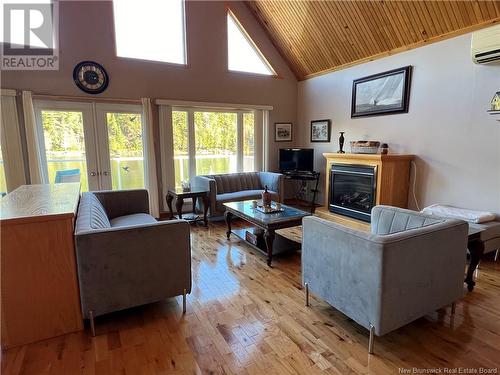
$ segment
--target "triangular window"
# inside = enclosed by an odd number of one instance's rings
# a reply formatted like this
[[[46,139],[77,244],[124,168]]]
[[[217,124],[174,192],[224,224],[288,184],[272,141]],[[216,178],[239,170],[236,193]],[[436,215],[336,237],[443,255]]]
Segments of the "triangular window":
[[[230,71],[234,71],[254,73],[266,75],[276,75],[275,71],[267,61],[233,14],[228,10],[227,21],[228,47],[228,68]]]

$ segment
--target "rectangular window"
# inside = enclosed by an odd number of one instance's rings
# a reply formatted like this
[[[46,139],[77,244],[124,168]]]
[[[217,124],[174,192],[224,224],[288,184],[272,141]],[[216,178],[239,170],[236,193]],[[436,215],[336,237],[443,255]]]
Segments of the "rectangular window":
[[[187,181],[196,175],[204,175],[255,171],[255,125],[253,112],[240,110],[228,111],[222,111],[194,108],[173,108],[172,113],[172,123],[174,154],[175,186],[180,187],[182,181]]]
[[[117,56],[131,58],[180,64],[186,64],[184,0],[143,0],[139,1],[123,0],[113,0],[116,49]]]

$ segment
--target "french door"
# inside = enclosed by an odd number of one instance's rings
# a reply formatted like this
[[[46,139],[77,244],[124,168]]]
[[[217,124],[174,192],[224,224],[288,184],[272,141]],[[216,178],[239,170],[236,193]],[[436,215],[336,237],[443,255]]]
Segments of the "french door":
[[[60,182],[60,176],[79,175],[82,191],[97,190],[144,188],[145,178],[142,115],[142,107],[138,105],[106,104],[53,101],[35,101],[35,114],[37,119],[39,142],[45,182],[49,183]]]

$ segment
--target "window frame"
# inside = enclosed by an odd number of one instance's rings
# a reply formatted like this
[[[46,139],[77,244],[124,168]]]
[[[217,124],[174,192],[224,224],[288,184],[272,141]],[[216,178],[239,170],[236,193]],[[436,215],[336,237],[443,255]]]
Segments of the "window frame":
[[[270,113],[275,108],[270,105],[258,105],[254,104],[214,102],[192,101],[168,99],[156,99],[155,103],[158,107],[159,133],[160,139],[159,143],[160,149],[161,180],[162,202],[162,211],[168,211],[168,206],[166,201],[167,191],[175,186],[174,154],[172,108],[205,108],[209,110],[217,109],[228,110],[240,110],[253,113],[255,130],[254,139],[254,171],[269,171],[270,141],[272,139],[273,131],[269,126],[270,120]]]
[[[183,48],[184,62],[182,63],[173,62],[132,57],[122,56],[118,55],[117,41],[116,26],[116,22],[114,5],[114,1],[112,0],[112,10],[113,24],[114,46],[115,58],[120,60],[122,59],[126,60],[130,60],[154,64],[166,65],[168,66],[180,68],[185,68],[189,67],[188,43],[187,32],[187,21],[186,4],[186,0],[182,0],[182,7],[181,9],[183,26],[182,29],[182,42]]]

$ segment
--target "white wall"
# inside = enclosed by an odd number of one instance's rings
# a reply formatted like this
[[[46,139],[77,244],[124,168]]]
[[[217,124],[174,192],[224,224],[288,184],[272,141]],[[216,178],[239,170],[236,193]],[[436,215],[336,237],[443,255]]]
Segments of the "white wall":
[[[416,194],[421,207],[438,202],[500,213],[500,122],[494,120],[486,111],[495,92],[500,90],[500,66],[479,66],[472,63],[470,56],[470,34],[458,37],[304,81],[298,84],[298,107],[297,146],[315,146],[315,168],[324,173],[325,161],[321,153],[338,151],[338,131],[345,131],[347,150],[349,141],[362,139],[379,140],[389,144],[391,152],[415,154],[418,174]],[[351,119],[350,114],[352,83],[354,79],[412,64],[413,71],[409,113],[384,116]],[[332,118],[332,142],[323,144],[310,143],[310,120]],[[410,207],[415,207],[410,198]]]

